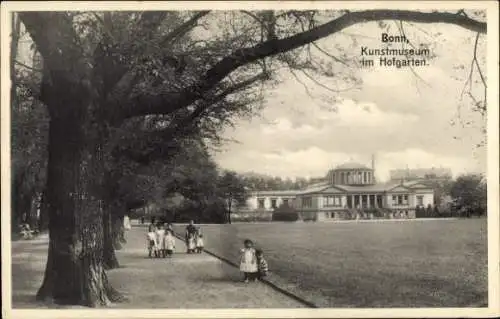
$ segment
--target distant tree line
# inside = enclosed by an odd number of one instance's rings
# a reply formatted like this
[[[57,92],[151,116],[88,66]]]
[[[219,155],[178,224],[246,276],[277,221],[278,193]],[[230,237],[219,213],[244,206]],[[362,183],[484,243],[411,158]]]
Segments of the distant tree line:
[[[284,178],[280,177],[267,175],[264,174],[248,173],[241,174],[245,185],[249,190],[269,191],[274,190],[297,190],[302,189],[311,184],[317,183],[323,181],[324,179],[320,177],[307,178],[301,177],[297,177],[294,179],[288,177]]]

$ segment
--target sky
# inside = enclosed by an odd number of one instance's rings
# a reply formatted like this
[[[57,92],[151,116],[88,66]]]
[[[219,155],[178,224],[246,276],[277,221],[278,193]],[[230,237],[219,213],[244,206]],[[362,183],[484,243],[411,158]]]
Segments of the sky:
[[[261,115],[250,120],[239,120],[235,128],[225,130],[224,137],[238,141],[224,145],[223,151],[214,154],[217,163],[223,168],[243,172],[253,172],[284,177],[309,177],[324,176],[329,169],[347,161],[354,161],[370,166],[372,153],[375,157],[376,176],[381,180],[388,180],[390,169],[443,167],[450,168],[455,176],[469,172],[486,172],[486,149],[475,146],[486,138],[481,132],[482,119],[477,113],[471,111],[470,101],[461,102],[460,97],[471,63],[475,37],[473,33],[455,26],[441,25],[405,26],[407,36],[414,44],[427,43],[432,39],[430,50],[434,58],[428,60],[429,66],[413,68],[418,77],[408,68],[395,69],[376,66],[354,70],[363,83],[359,88],[335,93],[326,90],[304,77],[298,78],[314,93],[312,98],[301,83],[286,71],[279,75],[282,81],[277,87],[266,92],[265,107]],[[352,57],[359,57],[362,45],[378,49],[385,45],[380,40],[382,30],[373,22],[350,27],[342,33],[331,36],[319,42],[325,48],[340,46]],[[485,38],[479,38],[478,55],[484,59],[486,53]],[[317,77],[324,83],[339,87],[339,82],[329,78]],[[469,126],[458,125],[471,120]],[[354,43],[349,35],[356,35]]]

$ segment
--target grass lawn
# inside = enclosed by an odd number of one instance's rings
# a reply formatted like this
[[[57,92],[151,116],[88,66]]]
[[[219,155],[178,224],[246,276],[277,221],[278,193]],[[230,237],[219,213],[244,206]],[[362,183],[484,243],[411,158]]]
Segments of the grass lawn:
[[[211,225],[202,226],[207,248],[237,263],[239,250],[244,239],[249,238],[265,251],[271,272],[270,279],[300,296],[323,307],[487,307],[487,249],[486,218],[465,220],[423,220],[346,223],[278,223]]]

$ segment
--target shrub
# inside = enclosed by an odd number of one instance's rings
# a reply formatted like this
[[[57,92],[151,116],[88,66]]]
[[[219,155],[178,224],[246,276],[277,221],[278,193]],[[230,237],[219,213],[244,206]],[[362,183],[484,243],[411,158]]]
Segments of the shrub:
[[[248,214],[236,214],[232,215],[231,220],[234,222],[268,222],[272,221],[272,214],[270,213],[262,214],[254,213],[250,213]]]
[[[272,220],[275,221],[297,221],[299,216],[297,212],[273,212],[272,216]]]
[[[282,204],[281,206],[275,209],[272,215],[272,220],[275,221],[296,221],[299,219],[299,215],[297,211],[292,207],[287,204]]]

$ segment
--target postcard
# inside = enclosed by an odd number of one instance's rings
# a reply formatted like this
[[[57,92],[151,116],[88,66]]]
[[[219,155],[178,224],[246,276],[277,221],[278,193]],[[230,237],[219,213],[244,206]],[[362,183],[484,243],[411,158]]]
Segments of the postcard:
[[[498,2],[431,1],[415,4],[409,1],[343,1],[13,2],[2,3],[2,315],[8,318],[98,317],[109,318],[256,318],[499,317],[499,213]]]

